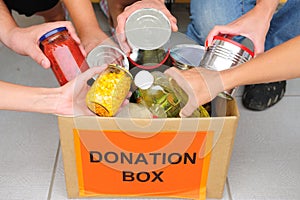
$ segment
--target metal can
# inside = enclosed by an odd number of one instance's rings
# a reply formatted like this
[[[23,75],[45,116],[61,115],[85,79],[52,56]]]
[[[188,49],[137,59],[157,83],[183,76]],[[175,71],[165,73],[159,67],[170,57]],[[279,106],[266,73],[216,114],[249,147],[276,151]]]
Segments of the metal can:
[[[41,49],[49,60],[51,64],[51,68],[57,79],[60,85],[64,85],[65,84],[76,77],[80,73],[86,71],[89,67],[78,45],[69,34],[66,27],[59,27],[48,32],[41,36],[39,40]]]
[[[164,13],[159,10],[152,8],[144,8],[137,10],[130,15],[127,19],[125,25],[125,33],[128,44],[134,49],[150,50],[157,49],[161,47],[168,42],[171,35],[171,27],[170,23],[168,19],[164,14]]]
[[[254,57],[254,52],[247,47],[229,38],[225,35],[224,36],[218,35],[214,37],[212,44],[205,52],[201,61],[200,65],[203,67],[210,69],[219,71],[228,69],[234,66],[244,63],[248,61],[253,57]]]
[[[205,48],[202,46],[195,44],[180,44],[170,49],[170,56],[172,61],[172,65],[182,70],[186,70],[191,68],[200,66],[200,61],[201,61],[205,51]]]
[[[214,38],[211,46],[206,50],[200,63],[201,66],[209,69],[218,71],[225,70],[238,65],[244,63],[248,61],[254,57],[254,52],[244,45],[231,39],[231,36],[225,35],[218,35],[214,37]],[[229,91],[225,91],[219,94],[220,97],[230,100],[232,100],[235,89]]]
[[[87,56],[86,60],[87,60],[89,67],[101,66],[105,67],[109,65],[110,64],[116,64],[121,66],[127,69],[128,71],[129,67],[129,63],[126,55],[118,48],[114,46],[105,44],[101,44],[92,49]]]
[[[171,61],[169,56],[171,52],[167,49],[158,48],[160,49],[148,50],[140,50],[142,49],[137,50],[137,49],[132,51],[128,58],[129,62],[129,69],[132,71],[144,69],[142,70],[152,70],[160,68],[164,66],[164,65],[169,66],[171,66]],[[133,69],[135,68],[140,68],[138,69]]]
[[[91,87],[87,94],[86,98],[86,102],[87,106],[91,111],[100,116],[106,117],[110,117],[115,115],[119,109],[123,102],[127,96],[131,86],[132,80],[132,76],[129,71],[122,67],[116,64],[111,64],[100,74]]]

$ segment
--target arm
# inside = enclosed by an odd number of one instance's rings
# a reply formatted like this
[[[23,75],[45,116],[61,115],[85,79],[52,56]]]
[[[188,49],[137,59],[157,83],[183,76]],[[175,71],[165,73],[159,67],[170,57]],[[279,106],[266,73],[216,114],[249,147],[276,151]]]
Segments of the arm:
[[[255,53],[258,54],[264,52],[264,45],[266,36],[270,26],[270,22],[277,7],[279,3],[279,0],[257,0],[257,3],[255,7],[247,13],[242,16],[234,21],[226,25],[219,26],[215,26],[210,32],[207,37],[206,43],[207,45],[211,44],[214,36],[220,34],[227,34],[237,36],[235,35],[240,35],[244,36],[248,38],[253,42],[255,49]]]
[[[222,72],[221,73],[222,78],[224,82],[225,90],[230,89],[236,86],[252,84],[258,83],[271,82],[291,79],[295,78],[300,77],[300,59],[299,55],[300,49],[300,35],[272,49],[241,65]]]
[[[217,96],[217,94],[225,90],[228,90],[241,85],[261,83],[292,79],[295,78],[300,77],[300,59],[299,55],[300,49],[300,35],[272,49],[241,65],[222,71],[213,71],[201,67],[195,68],[189,70],[181,71],[175,68],[168,69],[165,73],[172,77],[184,90],[189,95],[189,100],[186,106],[181,111],[181,116],[188,116],[200,105],[202,105],[210,101]]]
[[[109,38],[108,37],[101,29],[99,25],[94,11],[90,0],[63,0],[64,3],[69,12],[76,29],[81,40],[85,50],[88,53],[96,46],[105,40]]]
[[[75,79],[63,86],[58,88],[37,88],[19,85],[14,84],[0,81],[0,109],[9,110],[22,111],[33,112],[48,113],[64,115],[90,115],[92,114],[88,109],[85,103],[85,97],[89,87],[87,84],[87,80],[88,80],[96,74],[101,72],[105,68],[96,67],[91,69],[80,75]]]

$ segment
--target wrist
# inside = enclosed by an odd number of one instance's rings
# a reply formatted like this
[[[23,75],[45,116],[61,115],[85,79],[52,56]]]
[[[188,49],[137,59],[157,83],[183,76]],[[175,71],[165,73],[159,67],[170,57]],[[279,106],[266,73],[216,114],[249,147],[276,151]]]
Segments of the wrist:
[[[238,79],[236,77],[235,72],[231,69],[226,70],[220,71],[221,78],[223,83],[224,89],[225,90],[230,90],[238,86],[239,85],[238,83]]]
[[[279,0],[258,0],[256,6],[255,5],[254,10],[258,10],[258,13],[263,13],[263,15],[268,17],[269,20],[271,20],[279,4]]]
[[[2,29],[4,31],[1,31],[0,37],[0,41],[4,42],[2,43],[4,44],[8,47],[12,49],[13,49],[15,41],[19,40],[18,39],[18,36],[17,38],[16,34],[20,28],[16,26],[13,26],[8,28]]]
[[[62,98],[62,91],[61,87],[57,88],[40,88],[38,89],[39,91],[36,96],[36,100],[34,101],[32,106],[35,107],[37,112],[39,112],[51,114],[55,114],[57,113],[57,109],[59,105]]]

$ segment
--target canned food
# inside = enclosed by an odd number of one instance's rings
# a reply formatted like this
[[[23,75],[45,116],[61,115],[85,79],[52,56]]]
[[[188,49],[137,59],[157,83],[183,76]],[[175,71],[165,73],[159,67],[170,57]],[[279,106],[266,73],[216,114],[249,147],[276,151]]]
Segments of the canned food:
[[[203,67],[210,69],[219,71],[228,69],[234,66],[244,63],[248,61],[254,56],[254,52],[252,51],[247,47],[231,39],[226,36],[221,36],[219,35],[214,37],[212,44],[205,52],[201,61],[200,65]]]
[[[90,67],[101,66],[106,67],[111,64],[116,64],[121,66],[127,69],[128,71],[129,67],[129,63],[126,55],[118,48],[114,46],[101,44],[103,45],[98,45],[97,47],[93,48],[87,56],[87,61]]]
[[[64,85],[65,84],[76,77],[80,73],[86,71],[89,67],[78,45],[69,34],[66,27],[60,27],[50,31],[46,33],[39,39],[40,43],[40,47],[41,49],[49,60],[51,64],[51,68],[55,75],[60,85]]]
[[[170,51],[168,50],[164,50],[166,49],[158,48],[160,49],[148,50],[143,50],[141,49],[132,51],[128,58],[129,62],[130,70],[136,67],[142,69],[147,70],[151,70],[156,69],[164,65],[170,66],[171,64],[170,57],[169,59]]]
[[[142,8],[132,13],[127,19],[125,25],[125,33],[128,44],[134,49],[138,49],[149,50],[157,49],[161,47],[168,42],[171,35],[171,26],[169,21],[167,17],[160,11],[156,9],[152,8]]]
[[[87,94],[86,98],[86,102],[87,106],[91,111],[100,116],[106,117],[110,117],[115,115],[119,109],[124,100],[127,96],[130,89],[131,84],[132,80],[132,75],[124,68],[120,66],[115,64],[111,64],[101,73],[91,87]]]
[[[184,70],[200,66],[200,61],[201,61],[204,54],[205,48],[202,46],[194,44],[182,44],[178,45],[174,46],[176,47],[171,48],[170,52],[170,56],[172,61],[172,65],[175,66],[180,69]]]
[[[250,60],[254,56],[254,52],[247,47],[233,40],[226,35],[218,35],[214,37],[214,38],[211,46],[206,50],[200,63],[201,66],[209,69],[218,71],[225,70],[238,65],[246,62]],[[232,100],[235,89],[229,91],[224,91],[218,95],[226,99]]]

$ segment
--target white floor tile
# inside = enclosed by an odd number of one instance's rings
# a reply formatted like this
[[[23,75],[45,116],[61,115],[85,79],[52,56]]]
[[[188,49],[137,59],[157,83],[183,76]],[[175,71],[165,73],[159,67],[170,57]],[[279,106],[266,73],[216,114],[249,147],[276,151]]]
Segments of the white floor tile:
[[[0,111],[0,130],[2,138],[0,141],[0,155],[1,159],[0,166],[0,199],[18,200],[23,199],[31,199],[35,200],[47,199],[49,187],[51,180],[54,160],[58,143],[58,134],[56,117],[48,115],[7,111]]]
[[[229,185],[231,189],[232,196],[234,200],[267,199],[295,200],[300,198],[300,175],[299,171],[300,167],[300,159],[299,154],[300,148],[299,144],[300,136],[299,134],[300,124],[298,123],[300,115],[300,97],[286,97],[275,106],[263,112],[256,112],[245,110],[240,104],[240,112],[241,116],[235,142],[229,173]]]

